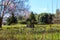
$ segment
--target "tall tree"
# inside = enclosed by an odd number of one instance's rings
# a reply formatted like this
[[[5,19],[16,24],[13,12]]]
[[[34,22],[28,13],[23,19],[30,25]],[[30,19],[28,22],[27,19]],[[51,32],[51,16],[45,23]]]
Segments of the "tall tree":
[[[1,4],[0,2],[1,12],[0,20],[1,18],[0,23],[0,27],[2,27],[2,23],[3,17],[5,13],[10,13],[12,16],[12,12],[14,12],[14,14],[21,13],[21,11],[25,12],[23,11],[28,10],[27,4],[26,6],[25,3],[26,2],[29,0],[0,0]],[[24,5],[25,5],[25,6],[24,7]]]

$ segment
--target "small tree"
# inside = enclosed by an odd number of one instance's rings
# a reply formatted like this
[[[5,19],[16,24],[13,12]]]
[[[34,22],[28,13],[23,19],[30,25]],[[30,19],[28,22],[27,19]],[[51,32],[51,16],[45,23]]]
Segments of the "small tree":
[[[35,17],[35,16],[32,11],[28,20],[27,18],[27,27],[29,27],[34,28],[34,24],[36,20]]]

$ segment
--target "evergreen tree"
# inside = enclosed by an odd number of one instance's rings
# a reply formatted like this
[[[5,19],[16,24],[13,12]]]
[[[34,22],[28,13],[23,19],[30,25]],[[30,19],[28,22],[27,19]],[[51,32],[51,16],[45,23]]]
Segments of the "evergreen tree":
[[[36,20],[35,16],[33,12],[31,12],[30,16],[27,20],[27,27],[29,27],[34,28],[34,24]]]

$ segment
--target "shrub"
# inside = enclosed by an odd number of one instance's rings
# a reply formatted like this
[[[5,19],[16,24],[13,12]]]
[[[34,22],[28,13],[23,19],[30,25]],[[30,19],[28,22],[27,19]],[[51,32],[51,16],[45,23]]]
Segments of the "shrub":
[[[17,18],[15,17],[10,17],[7,19],[7,23],[8,25],[12,24],[16,24],[17,22]]]

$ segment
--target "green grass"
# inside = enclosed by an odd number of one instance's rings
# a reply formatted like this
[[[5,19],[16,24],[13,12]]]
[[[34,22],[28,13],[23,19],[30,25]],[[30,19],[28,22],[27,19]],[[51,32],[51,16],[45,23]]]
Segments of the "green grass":
[[[3,29],[0,29],[0,40],[58,40],[59,39],[60,40],[60,32],[58,31],[55,30],[60,30],[60,26],[59,23],[57,27],[57,24],[55,24],[51,25],[51,28],[50,25],[39,25],[35,25],[35,28],[27,28],[25,24],[17,24],[15,25],[9,25],[11,26],[7,25],[5,25],[1,28]]]

